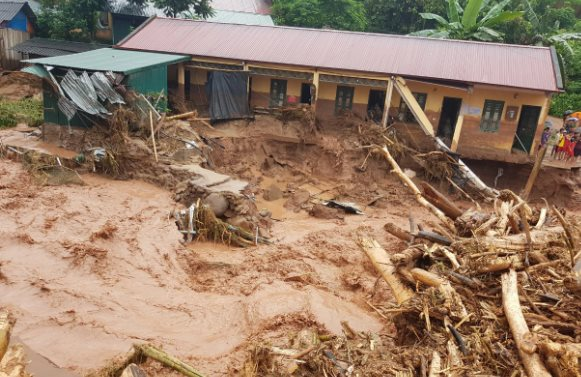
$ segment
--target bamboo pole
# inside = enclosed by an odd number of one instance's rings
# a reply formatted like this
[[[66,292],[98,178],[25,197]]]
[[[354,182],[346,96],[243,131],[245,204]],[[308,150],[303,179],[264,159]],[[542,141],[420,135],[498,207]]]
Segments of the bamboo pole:
[[[455,232],[455,227],[451,220],[439,209],[425,199],[420,191],[410,178],[404,173],[388,151],[387,146],[382,147],[384,148],[379,148],[376,150],[380,151],[393,168],[393,171],[400,179],[413,193],[415,197],[419,204],[430,210],[439,219],[451,230]]]
[[[508,322],[514,340],[517,346],[520,357],[526,371],[529,377],[551,377],[550,373],[548,372],[539,355],[535,352],[536,345],[531,345],[531,334],[521,309],[518,292],[517,272],[512,269],[508,272],[503,274],[501,278],[502,290],[502,299],[505,316]]]
[[[358,237],[358,244],[370,259],[377,270],[390,287],[398,304],[400,305],[414,296],[414,293],[401,282],[395,274],[396,270],[385,250],[381,246],[377,241],[371,238],[362,237]]]
[[[5,355],[8,348],[10,340],[11,326],[8,317],[8,313],[4,311],[0,311],[0,362]]]
[[[151,131],[151,135],[154,153],[154,155],[156,162],[158,162],[158,158],[157,149],[156,145],[154,128],[153,121],[153,114],[151,110],[149,112],[150,125]]]
[[[186,376],[191,377],[204,377],[201,373],[197,371],[191,366],[172,356],[161,350],[150,345],[134,345],[134,347],[137,351],[142,353],[144,355],[162,363],[163,364],[181,373]]]
[[[195,117],[197,116],[197,112],[195,111],[192,111],[188,112],[172,116],[165,118],[168,120],[175,120],[182,119],[190,117]]]

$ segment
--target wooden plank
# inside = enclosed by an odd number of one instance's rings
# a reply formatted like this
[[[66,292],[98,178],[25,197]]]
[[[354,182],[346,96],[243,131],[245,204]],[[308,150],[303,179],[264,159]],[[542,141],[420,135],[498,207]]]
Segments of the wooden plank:
[[[542,163],[546,153],[547,147],[543,146],[537,154],[535,162],[532,170],[521,194],[522,200],[527,200],[533,187],[539,172],[542,166]]]

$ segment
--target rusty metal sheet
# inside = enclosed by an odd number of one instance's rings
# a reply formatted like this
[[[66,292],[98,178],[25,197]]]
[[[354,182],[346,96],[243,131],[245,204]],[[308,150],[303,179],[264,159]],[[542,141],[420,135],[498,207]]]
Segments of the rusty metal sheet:
[[[118,46],[124,49],[182,54],[200,57],[224,58],[246,63],[259,62],[296,66],[310,69],[317,68],[322,71],[334,69],[386,75],[398,75],[410,78],[444,80],[449,82],[492,85],[554,92],[559,90],[556,78],[556,69],[549,48],[543,47],[435,39],[418,37],[287,27],[258,26],[212,23],[201,21],[155,18]]]

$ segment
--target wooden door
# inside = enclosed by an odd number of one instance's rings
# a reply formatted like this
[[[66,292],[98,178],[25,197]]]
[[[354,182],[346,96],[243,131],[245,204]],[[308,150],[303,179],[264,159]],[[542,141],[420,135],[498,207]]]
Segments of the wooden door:
[[[528,153],[530,152],[535,136],[541,111],[541,107],[537,106],[522,105],[517,131],[514,139],[513,148],[521,150]]]

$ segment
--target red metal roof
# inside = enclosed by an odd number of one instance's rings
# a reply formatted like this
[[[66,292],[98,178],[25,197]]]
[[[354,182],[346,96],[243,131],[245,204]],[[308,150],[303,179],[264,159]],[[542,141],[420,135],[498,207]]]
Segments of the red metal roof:
[[[152,20],[120,44],[121,48],[184,54],[195,56],[234,59],[239,61],[273,63],[330,69],[350,70],[391,75],[494,85],[548,91],[559,91],[555,65],[549,48],[528,46],[435,39],[415,37],[287,27],[256,26],[212,23],[198,21],[157,18]]]

